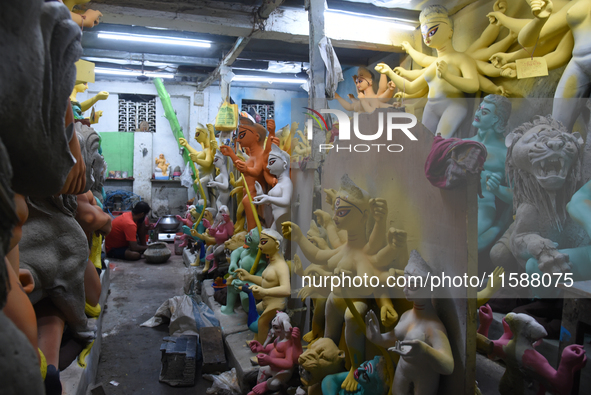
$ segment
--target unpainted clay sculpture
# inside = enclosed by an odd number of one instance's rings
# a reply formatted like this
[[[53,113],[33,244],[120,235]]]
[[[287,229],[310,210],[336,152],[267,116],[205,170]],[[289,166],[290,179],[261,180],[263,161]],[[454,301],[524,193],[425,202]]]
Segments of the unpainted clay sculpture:
[[[321,385],[323,379],[329,375],[336,374],[345,371],[345,352],[339,349],[335,343],[330,338],[320,338],[309,346],[300,356],[298,360],[300,367],[299,371],[301,383],[306,390],[304,393],[308,395],[323,395]]]
[[[240,268],[236,269],[235,272],[239,279],[243,281],[256,284],[251,287],[252,293],[256,299],[263,299],[257,306],[257,310],[260,314],[258,322],[258,332],[255,336],[255,340],[260,343],[266,341],[270,323],[277,313],[285,309],[287,301],[286,298],[291,294],[290,274],[290,270],[280,250],[280,245],[283,238],[279,233],[271,229],[263,229],[260,237],[259,248],[263,254],[268,255],[268,263],[261,276],[252,275],[244,269]]]
[[[207,198],[208,196],[207,184],[215,178],[215,168],[213,163],[215,152],[215,133],[213,125],[208,123],[206,127],[199,123],[195,131],[195,140],[202,146],[202,150],[198,151],[189,145],[186,139],[182,138],[179,138],[179,144],[189,151],[189,155],[192,162],[194,162],[198,170],[198,174],[195,174],[195,177],[200,179],[200,182],[206,196],[201,198]]]
[[[532,122],[527,122],[512,131],[506,138],[507,151],[506,170],[509,184],[513,186],[513,205],[515,213],[515,221],[491,250],[491,258],[495,264],[500,266],[512,261],[520,265],[514,270],[525,270],[528,259],[535,258],[539,271],[546,273],[563,273],[571,270],[568,256],[557,249],[556,242],[563,248],[576,247],[572,244],[576,240],[570,233],[569,219],[566,212],[566,204],[575,192],[580,177],[582,154],[582,139],[578,133],[569,134],[562,124],[550,117],[536,116]]]
[[[220,151],[216,151],[213,162],[216,169],[219,169],[219,173],[214,180],[210,181],[207,185],[208,187],[217,189],[218,195],[216,201],[216,206],[219,211],[222,206],[227,206],[229,200],[230,194],[230,188],[228,171],[226,163],[226,158]]]
[[[504,135],[511,112],[511,102],[503,96],[495,95],[488,95],[484,99],[475,115],[472,125],[478,128],[476,136],[466,139],[481,143],[485,145],[487,153],[484,169],[480,175],[482,195],[478,200],[478,251],[482,251],[491,245],[507,228],[511,221],[511,207],[506,208],[500,218],[497,218],[497,208],[495,200],[497,197],[507,204],[512,205],[512,193],[510,188],[502,185],[505,181],[505,162],[507,149]]]
[[[156,172],[161,172],[163,176],[167,176],[168,166],[169,168],[170,164],[166,162],[166,160],[164,154],[160,154],[158,158],[155,159],[156,168]]]
[[[500,339],[491,341],[485,338],[488,348],[489,357],[503,360],[506,365],[506,369],[499,384],[499,392],[503,395],[522,393],[527,389],[531,389],[534,384],[538,394],[566,395],[571,394],[574,374],[585,366],[587,359],[583,345],[573,344],[564,348],[558,369],[554,369],[543,355],[536,351],[535,347],[547,334],[546,330],[531,316],[524,314],[508,313],[503,320],[504,332]],[[492,310],[487,306],[479,311],[481,326],[478,333],[487,333],[492,319]]]
[[[289,381],[298,362],[298,359],[302,353],[302,348],[299,328],[291,326],[289,316],[283,312],[278,312],[272,321],[270,330],[264,344],[261,345],[258,341],[254,340],[249,344],[252,352],[258,353],[257,358],[260,367],[257,378],[257,384],[248,395],[255,395],[263,394],[270,391],[277,391]]]
[[[237,295],[239,295],[243,310],[248,313],[249,311],[248,295],[240,291],[243,285],[247,284],[250,286],[255,283],[243,281],[237,278],[236,269],[243,269],[250,273],[255,261],[258,251],[258,247],[260,240],[258,229],[256,227],[247,233],[244,241],[244,245],[234,250],[231,255],[231,260],[228,272],[230,276],[227,280],[227,298],[226,305],[221,307],[221,312],[225,314],[234,314],[234,307]],[[266,266],[266,258],[261,256],[255,275],[260,277]]]
[[[406,278],[404,292],[407,300],[413,302],[413,308],[403,313],[397,325],[391,332],[381,334],[378,319],[373,311],[368,312],[366,316],[366,334],[368,339],[375,344],[380,345],[401,356],[397,366],[392,386],[392,394],[436,395],[438,391],[440,375],[450,375],[454,369],[454,360],[446,329],[437,314],[431,300],[431,291],[426,283],[424,287],[417,281],[408,280],[411,276],[415,278],[419,277],[426,278],[432,270],[415,249],[413,250],[404,272]]]
[[[455,51],[452,44],[453,24],[445,6],[427,6],[420,14],[421,30],[425,44],[429,47],[437,50],[438,60],[427,67],[420,78],[410,81],[406,80],[392,71],[388,65],[381,63],[376,66],[377,71],[388,76],[399,87],[404,86],[404,91],[413,94],[429,86],[428,100],[424,111],[422,123],[436,135],[440,134],[445,138],[453,137],[458,130],[468,111],[464,97],[464,93],[476,93],[480,87],[475,61],[469,56],[463,53]]]
[[[337,93],[335,93],[335,97],[344,108],[349,111],[371,113],[377,108],[388,108],[393,106],[386,102],[394,96],[395,84],[391,81],[387,81],[385,74],[380,76],[380,85],[376,93],[373,89],[373,74],[366,67],[359,67],[357,75],[353,76],[357,91],[357,99],[353,94],[348,94],[353,103],[348,102]]]
[[[253,199],[255,204],[270,204],[272,208],[273,218],[272,229],[279,231],[278,226],[283,220],[289,211],[293,187],[290,177],[290,156],[284,151],[280,149],[277,145],[273,144],[268,157],[268,163],[267,168],[271,174],[277,178],[277,183],[265,194],[261,185],[255,181],[255,185],[257,194]]]
[[[259,182],[265,192],[270,184],[272,187],[276,181],[265,168],[268,162],[268,157],[275,134],[275,122],[272,120],[267,120],[267,127],[269,130],[269,136],[265,148],[264,145],[267,131],[262,125],[254,123],[252,120],[246,117],[240,117],[240,122],[237,140],[243,148],[247,149],[249,157],[247,161],[241,160],[234,152],[231,147],[225,145],[220,147],[221,153],[231,158],[237,170],[241,172],[248,187],[249,192],[252,197],[256,196],[256,192],[255,182]],[[246,216],[247,224],[247,231],[253,229],[256,225],[255,217],[249,199],[248,194],[245,193],[242,201]]]
[[[334,199],[335,214],[333,219],[338,229],[347,231],[347,242],[333,250],[320,250],[306,239],[298,225],[288,221],[282,224],[284,236],[296,242],[310,263],[326,267],[336,275],[340,275],[341,270],[351,276],[370,276],[387,277],[389,267],[401,268],[408,260],[408,251],[406,247],[406,232],[392,228],[387,231],[387,205],[384,199],[372,199],[345,174],[341,180],[341,186]],[[355,314],[365,315],[368,309],[368,296],[374,296],[380,309],[381,321],[386,326],[391,326],[398,320],[398,314],[384,288],[355,288],[355,298],[348,297],[346,288],[338,288],[331,292],[326,305],[325,329],[324,336],[331,338],[336,344],[340,340],[343,323],[345,323],[345,337],[351,360],[351,368],[347,378],[343,383],[343,390],[356,391],[358,383],[354,377],[355,371],[365,359],[365,341],[362,328],[355,318]],[[367,223],[370,215],[374,218],[375,224],[368,240],[366,232]],[[355,306],[356,311],[352,312],[349,305]]]
[[[73,90],[70,96],[70,100],[72,104],[75,119],[83,119],[83,113],[89,109],[97,102],[100,100],[105,100],[109,97],[109,93],[105,91],[101,91],[96,95],[85,101],[81,103],[77,101],[77,94],[84,92],[88,89],[88,83],[79,83],[75,85]],[[101,115],[102,117],[102,111],[98,111],[95,115],[95,119],[90,119],[89,117],[91,123],[97,123]]]

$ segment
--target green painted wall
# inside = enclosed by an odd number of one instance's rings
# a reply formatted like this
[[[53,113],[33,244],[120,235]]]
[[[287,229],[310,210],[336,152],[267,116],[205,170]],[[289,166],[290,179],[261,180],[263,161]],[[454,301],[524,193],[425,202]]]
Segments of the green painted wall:
[[[134,142],[134,133],[122,132],[100,132],[101,140],[102,153],[107,164],[107,171],[127,171],[129,177],[133,177],[133,164]]]

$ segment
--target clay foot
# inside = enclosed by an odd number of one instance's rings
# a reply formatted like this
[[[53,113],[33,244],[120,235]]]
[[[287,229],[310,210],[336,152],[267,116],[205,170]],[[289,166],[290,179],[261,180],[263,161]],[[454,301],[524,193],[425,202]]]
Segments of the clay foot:
[[[59,370],[53,365],[48,365],[47,370],[46,377],[44,383],[47,395],[62,395],[62,386],[60,381],[60,377]]]
[[[199,266],[199,262],[200,264],[198,257],[195,261],[190,264],[190,266],[196,267]]]
[[[209,270],[210,261],[208,260],[206,260],[205,263],[203,270],[203,272],[208,272]]]
[[[209,261],[213,261],[214,259],[213,253],[208,255],[204,258]]]
[[[264,394],[267,390],[267,382],[265,381],[254,386],[251,392],[251,393],[259,395]]]
[[[235,314],[234,310],[233,308],[226,305],[221,307],[221,312],[224,314],[228,315]]]
[[[210,273],[214,271],[214,270],[218,268],[218,265],[216,261],[214,261],[213,265],[208,271],[208,273]]]
[[[341,386],[341,388],[348,392],[353,392],[357,391],[359,385],[354,376],[355,369],[352,367],[347,376],[343,382]]]
[[[250,361],[253,366],[258,366],[259,364],[257,356],[254,356],[250,358]]]

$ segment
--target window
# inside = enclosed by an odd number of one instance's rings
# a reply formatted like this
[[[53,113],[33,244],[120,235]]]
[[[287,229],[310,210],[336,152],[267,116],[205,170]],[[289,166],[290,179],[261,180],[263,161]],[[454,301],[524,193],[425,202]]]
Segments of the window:
[[[254,117],[256,121],[266,127],[266,119],[274,119],[274,102],[270,101],[259,101],[243,99],[242,102],[241,111],[247,112]],[[260,120],[254,116],[253,111],[260,116]]]
[[[149,132],[155,132],[156,118],[156,96],[150,95],[119,94],[119,131],[124,132],[134,132],[139,130],[142,125],[145,129],[145,124],[141,125],[144,120],[148,123],[147,128]]]

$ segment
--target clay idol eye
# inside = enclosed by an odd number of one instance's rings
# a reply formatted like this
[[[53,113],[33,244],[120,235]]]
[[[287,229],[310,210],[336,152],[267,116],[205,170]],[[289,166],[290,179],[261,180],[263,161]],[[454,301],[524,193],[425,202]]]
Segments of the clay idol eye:
[[[438,30],[438,25],[429,30],[428,35],[428,37],[432,37]]]
[[[261,240],[260,244],[261,242],[261,245],[263,245],[267,244],[267,240]]]
[[[336,215],[339,217],[343,217],[349,214],[351,210],[349,209],[341,209],[336,212]]]

